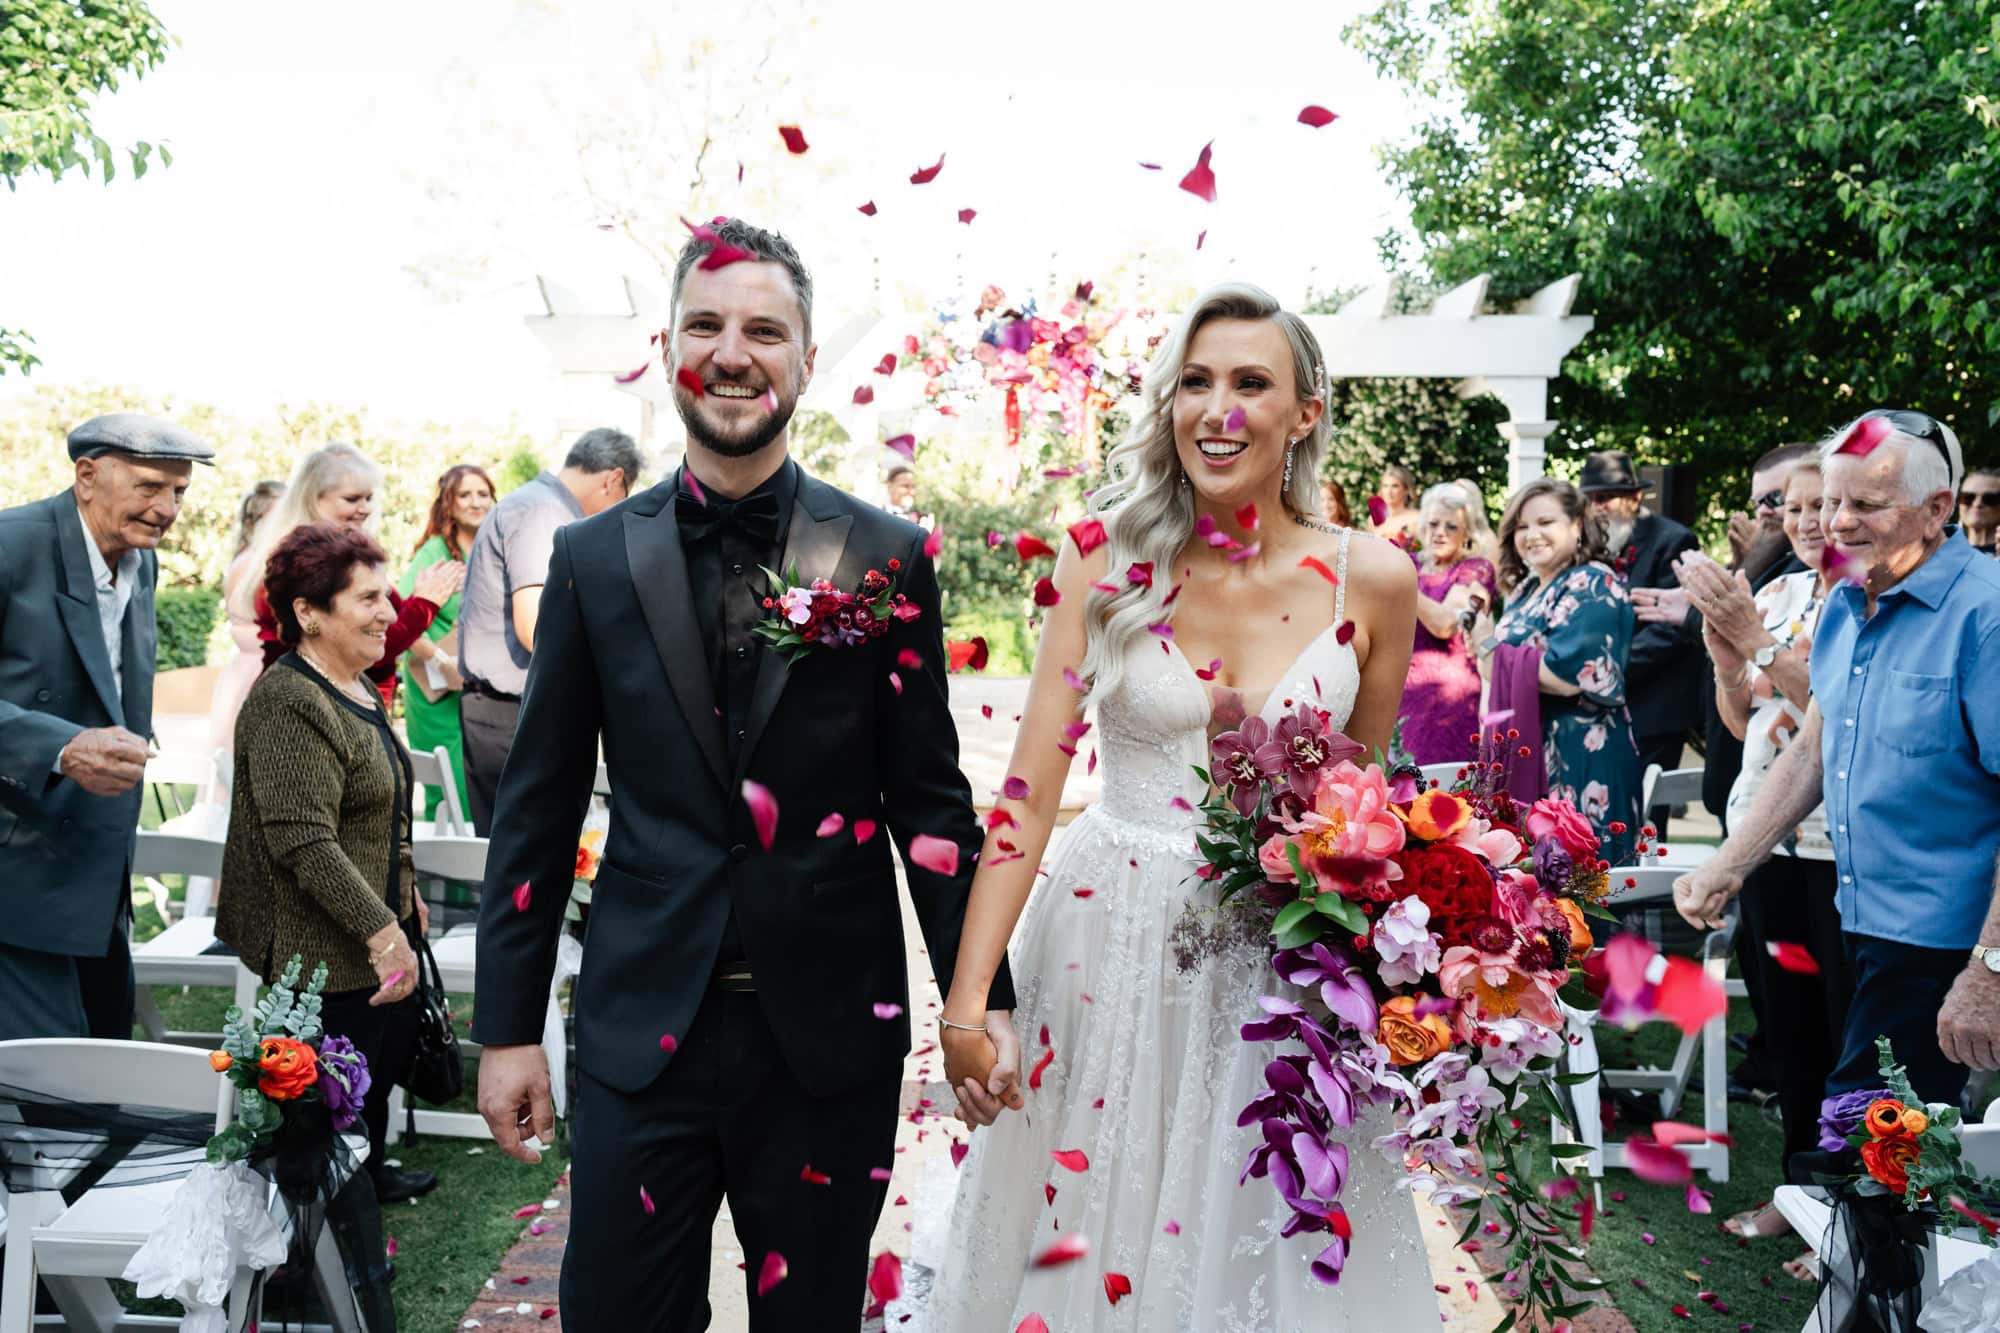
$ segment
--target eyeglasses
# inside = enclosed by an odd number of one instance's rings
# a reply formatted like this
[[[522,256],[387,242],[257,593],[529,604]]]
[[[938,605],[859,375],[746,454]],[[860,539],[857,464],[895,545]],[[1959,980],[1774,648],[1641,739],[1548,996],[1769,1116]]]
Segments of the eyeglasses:
[[[1957,497],[1961,506],[1985,505],[2000,507],[2000,491],[1980,491],[1962,490]]]
[[[1760,510],[1777,510],[1783,507],[1784,501],[1784,493],[1782,489],[1774,489],[1753,498],[1753,508]]]

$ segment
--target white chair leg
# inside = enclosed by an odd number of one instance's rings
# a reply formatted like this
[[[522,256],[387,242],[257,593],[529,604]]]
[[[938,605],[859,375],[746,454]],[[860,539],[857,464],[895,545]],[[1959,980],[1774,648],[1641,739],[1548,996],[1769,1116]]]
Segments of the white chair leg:
[[[41,1274],[41,1280],[59,1309],[71,1333],[115,1333],[127,1314],[104,1278]]]
[[[166,1041],[168,1029],[149,987],[143,984],[136,987],[135,1002],[135,1016],[147,1035],[147,1039],[154,1042]]]
[[[9,1242],[6,1247],[4,1272],[0,1274],[0,1333],[31,1333],[35,1300],[35,1270],[30,1237],[41,1216],[39,1195],[10,1192],[7,1197]]]
[[[314,1251],[314,1280],[335,1333],[368,1333],[360,1312],[330,1225],[322,1220]]]
[[[1728,1133],[1727,1072],[1727,1009],[1705,1024],[1702,1032],[1704,1083],[1703,1105],[1705,1130],[1711,1135]],[[1719,1184],[1729,1181],[1729,1146],[1712,1140],[1707,1146],[1713,1154],[1709,1175],[1712,1182]],[[1708,973],[1719,982],[1727,972],[1726,952],[1708,961]]]

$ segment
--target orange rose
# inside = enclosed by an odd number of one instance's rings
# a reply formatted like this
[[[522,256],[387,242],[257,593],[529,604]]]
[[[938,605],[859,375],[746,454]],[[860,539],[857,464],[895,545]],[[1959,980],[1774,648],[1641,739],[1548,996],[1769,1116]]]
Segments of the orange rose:
[[[1870,1104],[1863,1120],[1871,1135],[1876,1138],[1888,1137],[1904,1133],[1903,1117],[1907,1109],[1904,1103],[1896,1099],[1880,1099]]]
[[[1897,1194],[1907,1190],[1909,1169],[1919,1161],[1920,1145],[1909,1135],[1899,1133],[1872,1139],[1860,1148],[1862,1163],[1870,1176]]]
[[[1392,1063],[1399,1066],[1419,1063],[1447,1050],[1451,1040],[1450,1026],[1439,1014],[1416,1015],[1417,996],[1402,995],[1391,998],[1382,1005],[1379,1014],[1377,1038],[1390,1050]]]
[[[1572,964],[1579,963],[1594,949],[1594,937],[1582,908],[1572,899],[1561,897],[1555,899],[1556,910],[1566,920],[1570,931],[1570,952],[1569,959]]]
[[[317,1081],[318,1075],[316,1051],[304,1042],[286,1037],[266,1037],[260,1044],[259,1067],[262,1073],[257,1086],[264,1095],[274,1100],[292,1100],[300,1096]]]
[[[1424,841],[1442,841],[1463,829],[1473,816],[1471,806],[1461,798],[1443,790],[1433,788],[1422,792],[1413,802],[1405,819],[1410,832]]]
[[[209,1053],[208,1059],[213,1070],[219,1073],[228,1071],[233,1065],[233,1058],[227,1051],[217,1050]]]

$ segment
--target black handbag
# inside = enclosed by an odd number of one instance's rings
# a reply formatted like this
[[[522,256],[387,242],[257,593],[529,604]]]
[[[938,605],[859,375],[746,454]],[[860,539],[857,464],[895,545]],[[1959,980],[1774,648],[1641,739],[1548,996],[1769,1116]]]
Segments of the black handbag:
[[[411,1064],[404,1086],[410,1094],[436,1106],[448,1103],[463,1093],[465,1082],[464,1065],[449,1000],[427,939],[419,933],[407,930],[417,959],[418,977],[413,996],[418,1002],[417,1030]]]

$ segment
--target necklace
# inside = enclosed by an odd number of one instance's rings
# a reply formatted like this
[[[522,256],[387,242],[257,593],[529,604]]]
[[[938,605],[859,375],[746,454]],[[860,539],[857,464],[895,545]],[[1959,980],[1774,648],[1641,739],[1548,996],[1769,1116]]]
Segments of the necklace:
[[[336,678],[333,673],[302,645],[296,650],[301,659],[345,696],[365,706],[369,703],[367,688],[358,679],[344,682]]]

